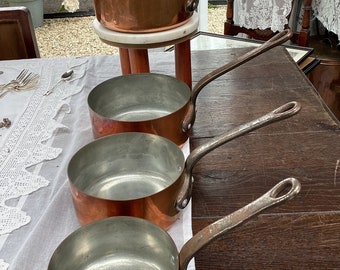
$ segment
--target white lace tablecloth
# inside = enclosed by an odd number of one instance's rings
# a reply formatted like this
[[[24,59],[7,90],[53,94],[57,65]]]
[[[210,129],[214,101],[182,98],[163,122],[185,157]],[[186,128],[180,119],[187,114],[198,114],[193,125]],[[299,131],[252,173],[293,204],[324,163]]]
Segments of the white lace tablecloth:
[[[281,31],[284,29],[284,25],[287,24],[287,17],[291,10],[291,0],[234,0],[234,23],[242,27],[254,29],[258,28],[261,29],[271,28],[274,32],[277,31]]]
[[[234,23],[247,28],[257,29],[255,28],[265,29],[270,28],[274,31],[282,31],[284,27],[288,22],[286,17],[290,12],[292,8],[291,5],[292,0],[234,0]],[[324,27],[338,35],[340,34],[340,0],[312,0],[312,9],[311,20],[314,16],[322,23]],[[303,0],[294,1],[294,7],[298,7],[298,10],[293,11],[290,17],[290,25],[296,25],[293,29],[300,29],[304,4]]]
[[[9,129],[5,128],[0,128],[0,270],[36,270],[47,269],[48,262],[54,250],[65,237],[80,226],[76,217],[72,202],[66,170],[70,158],[80,147],[93,140],[87,104],[87,96],[93,87],[107,79],[121,74],[118,56],[99,56],[93,57],[21,60],[15,61],[0,61],[0,71],[4,72],[0,77],[0,84],[16,77],[22,69],[26,68],[41,75],[39,86],[34,90],[8,93],[0,99],[0,121],[6,117],[12,121],[12,125]],[[179,249],[192,236],[191,223],[191,204],[182,213],[181,217],[169,231]],[[150,54],[151,71],[173,75],[174,65],[174,56],[172,52]],[[64,82],[49,96],[42,95],[60,79],[60,75],[71,67],[75,70],[74,75],[70,81]],[[188,142],[184,149],[185,155],[190,151]],[[190,263],[190,268],[194,270],[194,263]]]
[[[328,31],[332,31],[334,33],[338,35],[340,35],[340,0],[312,0],[312,8],[314,15],[323,25]]]

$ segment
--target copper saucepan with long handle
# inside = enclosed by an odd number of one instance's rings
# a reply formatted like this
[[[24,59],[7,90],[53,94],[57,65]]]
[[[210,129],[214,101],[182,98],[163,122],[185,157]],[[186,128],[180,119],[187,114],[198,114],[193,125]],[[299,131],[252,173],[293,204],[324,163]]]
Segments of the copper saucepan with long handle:
[[[57,248],[51,258],[49,263],[48,270],[90,269],[92,270],[107,269],[148,269],[171,270],[183,270],[187,269],[187,265],[197,252],[217,238],[268,208],[277,205],[293,198],[298,194],[301,188],[300,182],[294,178],[288,178],[281,181],[266,193],[251,203],[225,217],[218,220],[214,223],[209,225],[189,239],[178,253],[177,248],[173,240],[168,233],[155,224],[143,219],[132,217],[114,217],[94,222],[77,230],[69,235]]]
[[[178,145],[183,145],[188,138],[192,126],[195,120],[195,115],[196,99],[202,88],[215,79],[222,75],[259,55],[268,50],[288,40],[293,33],[288,29],[276,35],[267,42],[236,59],[204,76],[194,87],[191,92],[189,88],[185,83],[171,76],[153,73],[143,74],[136,74],[119,76],[105,81],[93,88],[88,97],[88,103],[93,133],[95,138],[117,133],[122,132],[142,132],[154,134],[167,138]]]
[[[192,170],[195,164],[205,155],[219,146],[231,140],[270,123],[292,116],[300,110],[300,104],[296,102],[290,102],[261,117],[223,134],[200,146],[191,153],[186,160],[181,148],[169,140],[158,135],[136,132],[119,133],[98,139],[86,145],[77,152],[71,159],[68,166],[68,173],[75,210],[80,223],[84,225],[97,220],[113,216],[131,216],[143,218],[151,221],[164,229],[168,229],[177,219],[181,209],[186,207],[191,197],[192,182]]]

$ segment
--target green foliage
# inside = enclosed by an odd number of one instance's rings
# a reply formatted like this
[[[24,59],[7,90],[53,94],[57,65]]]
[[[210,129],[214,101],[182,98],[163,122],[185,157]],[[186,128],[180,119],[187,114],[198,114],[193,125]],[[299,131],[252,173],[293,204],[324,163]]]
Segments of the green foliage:
[[[213,8],[211,9],[217,8],[217,5],[215,5],[211,3],[208,2],[208,8]]]

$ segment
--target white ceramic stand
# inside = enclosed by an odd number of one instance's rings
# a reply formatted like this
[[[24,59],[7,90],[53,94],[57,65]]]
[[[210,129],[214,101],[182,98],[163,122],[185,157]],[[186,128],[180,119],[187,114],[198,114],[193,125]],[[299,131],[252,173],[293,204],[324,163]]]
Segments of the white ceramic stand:
[[[197,32],[199,20],[198,14],[195,11],[191,18],[184,24],[178,27],[165,31],[150,33],[128,33],[115,31],[105,28],[96,18],[93,23],[94,31],[103,42],[112,46],[119,47],[119,51],[122,71],[123,74],[140,73],[145,73],[150,72],[147,49],[175,45],[175,54],[176,76],[179,79],[183,81],[191,88],[192,81],[191,66],[190,37],[194,35]]]

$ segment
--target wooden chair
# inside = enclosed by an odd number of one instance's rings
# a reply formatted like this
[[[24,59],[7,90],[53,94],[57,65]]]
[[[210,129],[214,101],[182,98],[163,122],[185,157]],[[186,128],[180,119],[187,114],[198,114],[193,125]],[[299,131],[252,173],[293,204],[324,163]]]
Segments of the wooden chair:
[[[267,40],[276,34],[270,28],[262,30],[258,29],[249,29],[236,25],[233,20],[234,14],[234,9],[233,4],[234,0],[227,0],[226,20],[224,24],[224,35],[236,35],[242,33],[247,35],[252,38],[260,40]],[[304,11],[302,23],[302,27],[300,32],[294,34],[291,40],[294,44],[301,46],[307,46],[309,37],[310,18],[311,8],[311,0],[304,0]],[[288,25],[285,25],[285,28],[288,28]],[[291,15],[289,14],[287,20]],[[294,1],[292,0],[292,6]]]
[[[8,60],[19,59],[36,58],[40,57],[39,51],[37,43],[33,25],[31,15],[27,7],[0,7],[0,60]]]

